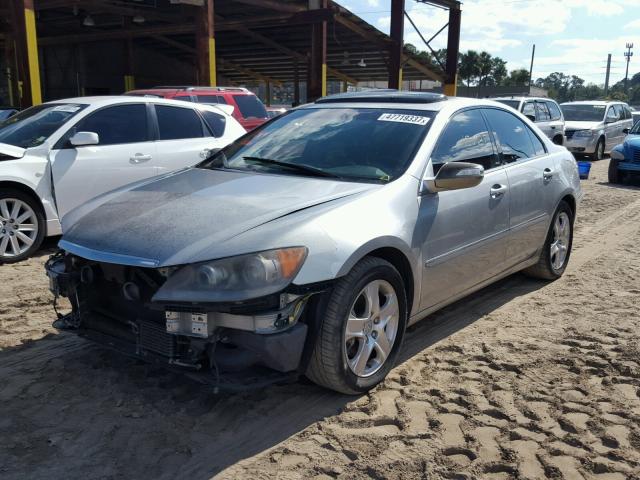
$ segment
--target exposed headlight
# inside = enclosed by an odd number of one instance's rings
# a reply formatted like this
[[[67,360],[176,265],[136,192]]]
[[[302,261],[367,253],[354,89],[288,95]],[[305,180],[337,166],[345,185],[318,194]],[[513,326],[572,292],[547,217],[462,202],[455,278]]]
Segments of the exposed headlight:
[[[275,293],[283,289],[291,283],[301,268],[307,255],[307,249],[303,247],[291,247],[254,253],[184,266],[172,273],[166,282],[153,297],[153,301],[162,302],[231,302],[252,299]]]
[[[611,150],[610,155],[611,159],[620,160],[625,160],[625,158],[624,153],[618,150],[614,149]]]
[[[574,137],[576,137],[589,138],[593,136],[594,132],[591,130],[578,130],[574,133]]]

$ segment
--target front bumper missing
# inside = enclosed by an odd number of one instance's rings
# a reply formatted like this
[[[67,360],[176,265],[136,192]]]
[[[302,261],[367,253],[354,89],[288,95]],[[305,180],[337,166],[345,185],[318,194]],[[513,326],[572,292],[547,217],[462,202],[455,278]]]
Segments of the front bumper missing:
[[[234,313],[215,311],[215,306],[179,306],[151,305],[149,294],[136,301],[126,298],[125,288],[115,288],[113,280],[101,279],[101,274],[85,275],[85,271],[72,265],[68,257],[59,254],[53,256],[45,265],[54,297],[65,296],[71,300],[72,312],[55,320],[54,326],[60,330],[69,331],[126,354],[173,369],[178,369],[202,382],[226,388],[232,385],[257,386],[267,383],[286,381],[298,375],[308,330],[306,323],[298,323],[309,295],[282,295],[279,303],[272,310],[241,312],[235,307]],[[256,382],[256,371],[262,380]],[[94,272],[101,272],[96,266]],[[144,292],[144,284],[139,289]]]

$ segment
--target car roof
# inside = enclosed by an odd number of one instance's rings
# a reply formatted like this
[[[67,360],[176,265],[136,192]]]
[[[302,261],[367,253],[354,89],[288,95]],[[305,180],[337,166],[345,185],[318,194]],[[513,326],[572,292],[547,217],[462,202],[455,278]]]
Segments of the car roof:
[[[493,97],[489,99],[497,101],[507,100],[511,100],[524,101],[530,100],[541,101],[549,101],[556,102],[553,99],[545,97],[518,96],[502,96],[500,97]]]
[[[76,97],[56,100],[46,103],[54,104],[61,103],[68,104],[66,103],[82,104],[92,106],[102,106],[122,104],[141,103],[149,103],[178,106],[194,108],[201,110],[215,111],[217,113],[223,110],[219,108],[214,104],[208,104],[191,102],[179,100],[156,97],[130,96],[121,95],[119,96],[104,96]]]
[[[433,101],[415,102],[411,100],[418,97],[411,95],[406,95],[414,92],[405,92],[400,97],[396,96],[392,102],[381,93],[376,97],[363,95],[353,100],[348,97],[344,96],[337,101],[318,101],[300,106],[298,109],[327,108],[374,108],[381,109],[385,108],[418,110],[438,112],[444,109],[455,111],[467,107],[480,106],[497,107],[503,109],[509,108],[503,104],[489,99],[478,99],[462,97],[447,97],[443,95],[437,94],[438,98]],[[424,94],[426,92],[415,92]]]
[[[589,101],[583,100],[585,101],[578,101],[564,102],[560,105],[599,105],[620,104],[624,104],[624,102],[619,101],[615,101],[595,100]]]
[[[180,93],[191,94],[224,94],[247,95],[256,95],[252,92],[244,87],[229,87],[221,86],[217,87],[197,86],[187,86],[179,85],[177,86],[157,86],[145,89],[137,89],[126,92],[126,94],[131,95],[148,93],[151,94],[158,94],[162,93],[169,94],[176,94]]]

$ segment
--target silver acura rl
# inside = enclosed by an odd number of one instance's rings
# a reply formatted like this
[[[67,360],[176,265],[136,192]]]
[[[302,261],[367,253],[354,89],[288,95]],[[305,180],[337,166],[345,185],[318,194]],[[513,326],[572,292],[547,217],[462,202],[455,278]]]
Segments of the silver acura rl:
[[[231,388],[282,381],[304,375],[320,385],[348,394],[363,393],[383,380],[396,361],[407,326],[450,303],[501,278],[521,270],[534,277],[553,281],[562,275],[569,260],[577,205],[582,195],[576,162],[566,148],[555,145],[523,115],[497,102],[384,90],[335,95],[287,112],[251,132],[194,167],[102,195],[64,217],[61,250],[50,258],[46,267],[54,295],[69,297],[73,310],[53,324],[126,353],[188,372],[204,382]]]

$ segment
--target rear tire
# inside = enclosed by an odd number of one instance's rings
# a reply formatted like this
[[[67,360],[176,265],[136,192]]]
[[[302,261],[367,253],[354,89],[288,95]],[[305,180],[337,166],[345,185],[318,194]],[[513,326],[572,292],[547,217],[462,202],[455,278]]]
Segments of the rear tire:
[[[619,160],[614,159],[610,159],[608,170],[608,179],[609,183],[617,184],[622,183],[622,176],[618,169]]]
[[[403,341],[408,315],[405,287],[401,276],[391,263],[376,257],[365,257],[347,275],[339,280],[316,311],[324,317],[317,320],[320,325],[306,373],[307,377],[317,384],[344,394],[360,394],[368,391],[383,380],[395,363]],[[368,302],[371,297],[375,302]]]
[[[594,161],[598,161],[603,159],[604,157],[605,143],[605,139],[601,137],[598,141],[596,145],[596,148],[593,154],[590,155],[589,158]]]
[[[0,264],[14,263],[26,259],[38,250],[44,240],[46,229],[45,217],[40,204],[29,195],[19,190],[11,189],[2,189],[0,193]]]
[[[556,280],[562,276],[568,264],[572,247],[573,234],[574,214],[567,202],[561,201],[554,215],[539,259],[537,263],[523,271],[527,276],[545,280]]]

